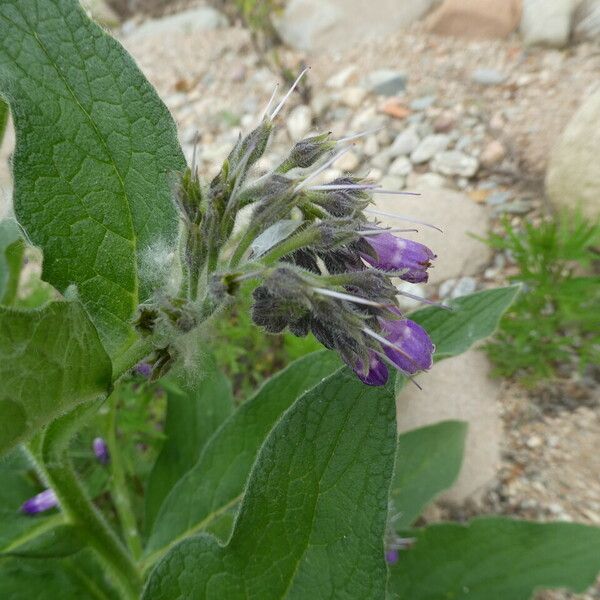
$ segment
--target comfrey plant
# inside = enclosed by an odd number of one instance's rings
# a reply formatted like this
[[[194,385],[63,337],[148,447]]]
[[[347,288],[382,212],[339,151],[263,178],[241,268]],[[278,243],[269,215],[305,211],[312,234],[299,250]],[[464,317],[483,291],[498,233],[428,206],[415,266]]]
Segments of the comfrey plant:
[[[203,182],[194,163],[186,167],[172,119],[148,82],[119,44],[88,19],[75,0],[0,0],[0,91],[10,107],[18,139],[12,162],[15,219],[0,223],[0,551],[0,597],[192,599],[373,598],[528,598],[537,586],[586,588],[600,567],[600,531],[575,524],[533,524],[495,518],[413,529],[422,508],[455,480],[460,467],[466,431],[464,423],[448,422],[397,436],[395,398],[407,380],[489,335],[515,295],[515,288],[491,290],[458,299],[449,307],[429,306],[406,317],[399,309],[394,278],[422,283],[436,257],[431,250],[378,223],[370,195],[385,192],[375,184],[348,177],[322,183],[318,178],[353,139],[333,140],[325,134],[299,141],[273,171],[257,178],[252,173],[294,88],[275,106],[273,98],[256,128],[238,141],[212,182]],[[207,324],[249,283],[254,284],[252,320],[272,335],[287,330],[298,336],[314,335],[326,348],[290,364],[236,409],[228,381],[212,365]],[[128,413],[122,397],[153,398],[148,387],[160,385],[167,403],[163,445],[150,470],[138,470],[125,452]],[[43,253],[42,285],[29,295],[21,280],[21,267],[33,244]],[[155,431],[150,413],[145,428]]]

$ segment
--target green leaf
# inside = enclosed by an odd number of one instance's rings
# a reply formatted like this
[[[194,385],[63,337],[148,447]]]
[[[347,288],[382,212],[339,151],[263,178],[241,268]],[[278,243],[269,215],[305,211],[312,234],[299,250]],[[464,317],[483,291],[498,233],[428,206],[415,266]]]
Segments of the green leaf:
[[[0,304],[7,305],[12,305],[16,298],[23,259],[24,249],[25,245],[16,222],[12,220],[0,221]]]
[[[518,285],[479,292],[450,301],[449,305],[453,310],[449,311],[436,307],[430,307],[411,313],[410,318],[418,323],[426,329],[436,346],[435,359],[440,359],[455,356],[466,351],[475,343],[485,338],[494,332],[502,315],[513,301],[519,289]]]
[[[2,145],[2,143],[8,122],[9,110],[8,104],[0,98],[0,148]]]
[[[73,283],[112,357],[129,345],[133,336],[130,321],[138,304],[149,296],[155,283],[153,269],[139,269],[152,247],[173,245],[177,232],[177,218],[171,199],[172,173],[185,167],[173,120],[157,95],[123,48],[87,17],[76,0],[3,0],[0,4],[0,90],[5,93],[11,107],[16,131],[16,146],[13,162],[15,187],[14,210],[33,243],[44,249],[44,279],[63,292]]]
[[[165,429],[166,440],[150,475],[145,495],[146,502],[145,509],[146,527],[150,528],[154,522],[161,505],[178,480],[196,463],[206,443],[218,428],[233,412],[233,400],[231,388],[227,379],[221,372],[214,368],[205,373],[193,387],[184,381],[179,385],[170,382],[166,384],[167,390],[167,415]]]
[[[0,558],[5,558],[14,557],[32,559],[41,559],[65,557],[73,555],[82,550],[85,546],[85,541],[78,528],[71,524],[62,523],[57,525],[56,527],[50,528],[26,540],[21,544],[13,545],[8,549],[0,553]]]
[[[401,553],[399,561],[391,567],[388,588],[390,598],[404,600],[438,600],[442,598],[457,600],[527,600],[539,588],[567,588],[580,593],[593,584],[600,567],[600,529],[572,523],[535,523],[497,518],[481,518],[473,521],[470,525],[448,524],[436,525],[410,533],[416,540],[414,547]]]
[[[217,518],[240,501],[249,473],[264,439],[285,410],[289,408],[299,396],[339,368],[339,359],[333,353],[319,352],[307,356],[297,361],[265,383],[255,396],[244,404],[227,420],[206,445],[197,463],[175,486],[162,506],[147,545],[146,564],[151,564],[178,541],[192,534],[205,529]]]
[[[394,506],[393,512],[400,516],[394,521],[396,529],[401,530],[410,527],[426,506],[440,493],[451,486],[458,476],[462,463],[467,427],[466,423],[459,421],[447,421],[417,429],[400,435],[398,439],[395,471],[390,492],[390,498]]]
[[[120,597],[111,586],[91,555],[90,551],[82,552],[71,558],[48,560],[11,560],[0,562],[0,598],[14,600],[58,600],[120,600]]]
[[[383,543],[386,525],[388,492],[392,474],[396,433],[393,389],[366,387],[348,369],[339,371],[305,394],[289,409],[268,437],[253,468],[231,539],[226,546],[219,545],[213,537],[204,534],[182,541],[158,564],[149,579],[143,598],[147,600],[166,600],[180,598],[208,599],[315,600],[327,598],[384,599],[386,572]]]
[[[449,311],[438,307],[429,307],[412,313],[408,316],[426,329],[436,347],[434,358],[438,360],[452,357],[467,351],[472,345],[493,333],[496,329],[503,314],[513,301],[519,290],[518,285],[479,292],[452,300],[448,304],[453,310]],[[396,395],[400,392],[407,379],[399,372],[396,378]]]
[[[0,307],[0,455],[18,443],[25,440],[57,417],[77,405],[108,393],[111,386],[112,369],[110,360],[101,343],[97,333],[80,304],[75,302],[53,302],[36,311],[24,311]]]

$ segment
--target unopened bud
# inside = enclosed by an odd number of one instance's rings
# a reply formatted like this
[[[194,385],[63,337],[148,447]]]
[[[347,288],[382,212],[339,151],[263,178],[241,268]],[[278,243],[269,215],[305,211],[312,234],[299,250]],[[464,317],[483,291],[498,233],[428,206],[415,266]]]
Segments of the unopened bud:
[[[286,173],[292,169],[297,168],[305,169],[310,167],[326,154],[335,148],[335,142],[329,140],[330,133],[326,133],[319,135],[310,137],[297,142],[286,159],[281,164],[277,169],[277,173]]]

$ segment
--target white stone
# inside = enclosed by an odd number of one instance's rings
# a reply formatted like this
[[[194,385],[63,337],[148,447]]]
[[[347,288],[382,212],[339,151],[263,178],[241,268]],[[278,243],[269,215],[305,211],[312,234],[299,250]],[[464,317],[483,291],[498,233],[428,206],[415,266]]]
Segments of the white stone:
[[[469,426],[467,434],[464,460],[458,479],[452,488],[443,494],[443,498],[456,502],[462,502],[469,498],[477,499],[494,483],[500,463],[500,450],[502,427],[499,411],[499,383],[489,378],[489,365],[485,356],[477,351],[471,350],[464,354],[435,364],[431,371],[417,376],[423,391],[409,384],[401,391],[397,399],[397,415],[398,431],[403,432],[447,420],[465,420]]]
[[[406,177],[412,172],[412,164],[410,160],[405,156],[401,156],[396,159],[393,162],[390,166],[388,172],[391,175],[396,175]]]
[[[572,0],[524,0],[521,24],[521,33],[526,44],[531,45],[540,45],[554,47],[564,47],[568,42],[571,30],[572,18],[574,8]]]
[[[370,157],[374,156],[378,153],[379,149],[379,144],[376,136],[373,135],[366,138],[363,148],[365,155]]]
[[[163,18],[147,21],[136,28],[132,32],[129,38],[134,38],[152,36],[160,36],[163,40],[167,40],[171,36],[175,36],[181,33],[190,33],[201,31],[213,30],[218,28],[227,26],[228,22],[225,16],[213,8],[206,6],[188,10]]]
[[[423,16],[435,4],[436,0],[410,0],[410,2],[398,2],[398,0],[372,0],[368,3],[363,0],[289,0],[286,4],[283,13],[275,16],[273,20],[279,34],[285,43],[299,50],[331,53],[339,50],[351,48],[368,40],[380,39],[385,36],[398,34],[398,30],[411,24]]]
[[[375,194],[375,209],[387,213],[409,217],[435,225],[443,230],[444,234],[424,226],[417,226],[419,230],[414,239],[430,247],[438,256],[430,273],[430,282],[435,285],[448,279],[476,275],[486,267],[491,257],[491,250],[484,244],[472,236],[485,237],[488,231],[488,213],[486,209],[475,202],[465,194],[445,189],[410,187],[410,191],[422,192],[420,196],[404,196]],[[377,217],[383,224],[393,227],[411,227],[411,224],[396,218],[383,216]]]
[[[421,140],[415,127],[409,127],[397,135],[390,149],[392,156],[410,155],[418,147]]]
[[[479,163],[478,159],[467,155],[459,151],[455,150],[437,153],[431,165],[433,170],[447,176],[458,176],[468,178],[473,177],[477,172],[479,168]]]
[[[293,142],[299,141],[301,139],[309,132],[312,124],[312,111],[310,107],[306,105],[301,105],[294,108],[290,113],[287,119],[286,124],[289,135]]]
[[[546,190],[552,204],[559,209],[581,209],[588,218],[595,219],[600,218],[600,170],[597,165],[600,154],[600,92],[595,92],[584,103],[574,115],[559,139],[551,154],[546,177]]]
[[[422,140],[417,147],[411,154],[411,161],[415,164],[421,164],[430,161],[436,154],[445,150],[450,143],[450,138],[444,134],[436,134],[432,135],[429,135]]]
[[[352,76],[357,70],[356,65],[349,65],[337,73],[328,80],[326,84],[329,88],[340,89],[344,87]]]
[[[441,299],[450,298],[452,299],[471,294],[476,291],[477,283],[475,279],[471,277],[463,277],[459,279],[450,279],[441,284],[439,291],[439,295]]]
[[[436,173],[428,172],[422,174],[412,173],[407,180],[407,187],[412,190],[417,189],[421,190],[426,189],[441,189],[446,188],[450,185],[446,178]]]
[[[575,13],[574,18],[573,36],[576,41],[590,40],[592,41],[600,39],[600,0],[583,0],[579,5]]]
[[[367,95],[367,91],[361,87],[351,87],[346,89],[343,93],[341,97],[343,104],[351,108],[356,108],[360,107],[363,103]]]
[[[354,171],[358,168],[360,164],[360,160],[359,155],[355,152],[351,150],[341,156],[338,160],[333,163],[333,167],[343,172],[350,172]]]
[[[93,19],[102,25],[109,27],[115,27],[119,25],[120,21],[119,17],[105,0],[81,0],[81,4],[90,14]]]

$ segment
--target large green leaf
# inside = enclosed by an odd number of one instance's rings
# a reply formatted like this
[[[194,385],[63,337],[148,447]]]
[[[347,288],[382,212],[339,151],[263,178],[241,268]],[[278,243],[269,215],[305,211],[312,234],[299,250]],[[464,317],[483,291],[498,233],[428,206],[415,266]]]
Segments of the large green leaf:
[[[446,421],[405,433],[399,436],[395,471],[390,491],[390,498],[393,504],[393,511],[398,515],[394,522],[397,529],[409,528],[425,507],[430,502],[440,493],[451,486],[459,474],[462,463],[467,427],[466,423],[459,421]]]
[[[108,393],[111,385],[112,366],[95,329],[81,305],[76,302],[52,302],[38,310],[24,311],[0,307],[0,455],[18,443],[25,440],[58,416],[77,405]]]
[[[271,432],[262,448],[252,471],[231,539],[226,546],[219,545],[213,537],[204,534],[182,541],[159,563],[151,575],[143,597],[147,600],[165,600],[183,598],[206,599],[315,600],[327,598],[383,599],[385,594],[386,568],[384,560],[383,538],[386,526],[388,494],[394,461],[396,430],[393,392],[391,388],[371,388],[358,381],[354,374],[345,369],[333,375],[300,398]]]
[[[1,0],[0,5],[0,88],[10,103],[16,131],[16,149],[14,154],[15,212],[33,242],[44,251],[44,278],[61,291],[76,283],[80,296],[112,357],[131,341],[130,320],[139,302],[149,296],[155,275],[150,269],[140,270],[140,265],[150,248],[158,242],[173,244],[177,231],[177,218],[171,200],[171,173],[184,167],[184,159],[178,145],[174,123],[162,102],[122,47],[87,17],[76,0]]]
[[[17,223],[11,219],[0,222],[0,304],[9,305],[13,304],[17,294],[19,279],[23,261],[24,245]]]
[[[391,567],[388,588],[390,598],[405,600],[437,600],[441,599],[466,600],[527,600],[539,588],[568,588],[576,592],[582,592],[593,583],[600,568],[600,529],[572,523],[535,523],[497,518],[483,518],[473,521],[470,525],[448,524],[436,525],[410,533],[416,540],[414,547],[401,553],[399,561]]]
[[[339,368],[339,360],[334,354],[327,352],[317,352],[297,361],[265,383],[253,398],[248,401],[229,418],[206,445],[197,463],[175,486],[162,506],[147,545],[147,563],[151,564],[176,542],[189,535],[207,528],[213,520],[240,501],[249,473],[264,440],[283,412],[290,407],[299,396]]]
[[[423,326],[428,332],[436,346],[435,358],[440,359],[455,356],[466,351],[476,342],[487,337],[494,332],[501,317],[513,301],[519,289],[518,285],[479,292],[450,301],[449,306],[454,310],[450,311],[435,307],[430,307],[411,313],[410,318]]]
[[[167,416],[165,428],[166,440],[150,475],[145,495],[146,502],[145,509],[146,527],[150,528],[153,524],[161,504],[177,482],[197,461],[207,441],[223,422],[233,412],[233,400],[231,388],[227,379],[220,371],[213,367],[191,386],[185,379],[179,384],[168,382],[165,386],[167,390]]]
[[[33,531],[31,536],[18,545],[13,544],[3,552],[0,552],[0,559],[5,558],[15,557],[23,559],[43,559],[65,557],[75,554],[82,550],[85,546],[84,538],[80,533],[80,529],[74,525],[65,523],[61,523],[53,527],[40,531]]]

